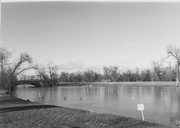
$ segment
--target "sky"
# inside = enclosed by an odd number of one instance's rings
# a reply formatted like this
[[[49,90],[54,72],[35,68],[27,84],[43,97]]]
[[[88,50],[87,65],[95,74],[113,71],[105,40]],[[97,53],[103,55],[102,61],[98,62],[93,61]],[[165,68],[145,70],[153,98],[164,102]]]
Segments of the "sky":
[[[78,1],[79,2],[80,1],[85,2],[83,1],[94,2],[179,2],[179,0],[0,0],[5,3],[6,1],[6,3],[9,2],[37,2],[38,1],[39,2],[52,1],[50,2],[55,1],[69,1],[73,2],[74,1]]]
[[[166,50],[168,45],[175,45],[180,46],[180,3],[172,2],[111,2],[15,2],[4,0],[1,6],[1,20],[2,33],[1,45],[9,49],[14,53],[29,53],[37,63],[50,63],[58,65],[63,70],[71,71],[76,70],[82,70],[88,68],[100,69],[104,66],[119,66],[121,69],[148,68],[152,67],[152,61],[159,60],[167,56]]]

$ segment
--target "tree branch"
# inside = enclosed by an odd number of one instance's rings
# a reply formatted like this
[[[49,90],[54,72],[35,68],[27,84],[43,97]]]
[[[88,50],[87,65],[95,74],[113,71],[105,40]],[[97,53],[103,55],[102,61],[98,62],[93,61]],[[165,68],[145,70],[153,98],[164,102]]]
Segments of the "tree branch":
[[[26,68],[25,68],[20,71],[16,74],[15,75],[16,77],[21,73],[27,70],[32,69],[36,69],[33,67],[28,67]]]

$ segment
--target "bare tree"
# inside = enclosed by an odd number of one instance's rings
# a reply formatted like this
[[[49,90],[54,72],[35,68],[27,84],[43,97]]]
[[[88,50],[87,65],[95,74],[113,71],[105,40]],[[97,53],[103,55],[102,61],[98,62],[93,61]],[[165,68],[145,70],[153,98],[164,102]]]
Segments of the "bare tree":
[[[8,61],[8,60],[10,56],[11,55],[9,51],[5,48],[0,47],[0,72],[1,70],[0,75],[0,86],[2,86],[3,82],[3,78],[4,78],[3,74],[4,70],[4,66],[7,65]]]
[[[58,75],[57,70],[58,72],[58,67],[53,65],[48,64],[46,68],[43,66],[39,66],[39,68],[37,70],[38,76],[43,83],[43,86],[52,86],[58,82]]]
[[[161,81],[162,79],[162,61],[153,61],[152,63],[153,67],[153,71],[152,76],[153,74],[152,79],[154,81]]]
[[[20,56],[14,64],[9,64],[9,62],[8,61],[11,54],[6,48],[1,48],[0,46],[0,70],[1,68],[0,77],[0,86],[3,88],[9,89],[9,94],[10,92],[10,90],[14,88],[14,85],[17,80],[17,76],[23,72],[30,69],[35,68],[31,65],[28,64],[32,63],[32,59],[28,54],[24,54],[26,53],[20,55]]]
[[[17,80],[17,76],[23,72],[30,69],[34,68],[34,66],[29,66],[29,64],[33,63],[32,62],[32,58],[28,54],[24,53],[25,54],[21,54],[16,63],[11,67],[9,67],[10,72],[9,73],[9,80],[8,84],[9,92],[10,94],[11,89],[15,88],[14,87],[14,85]],[[28,65],[24,65],[27,64],[28,64]]]
[[[103,67],[105,79],[107,80],[114,81],[114,82],[117,81],[119,73],[119,70],[117,66],[111,66],[107,67]]]
[[[173,45],[167,47],[167,53],[169,57],[173,57],[176,61],[177,63],[177,72],[176,81],[176,85],[180,84],[179,83],[179,72],[180,58],[180,48],[178,48],[175,46],[171,46]]]
[[[50,65],[49,63],[48,67],[49,77],[51,82],[49,83],[52,85],[57,83],[58,81],[58,75],[57,70],[58,72],[58,67],[54,65]]]
[[[0,58],[1,70],[2,70],[5,64],[7,64],[8,59],[10,56],[10,52],[5,48],[0,48]]]
[[[32,58],[30,57],[31,56],[25,53],[23,54],[21,54],[19,59],[18,59],[17,63],[15,63],[12,69],[12,71],[10,75],[10,78],[12,76],[16,76],[25,71],[32,68],[34,67],[28,67],[24,68],[23,66],[25,63],[29,63],[27,64],[32,63]]]

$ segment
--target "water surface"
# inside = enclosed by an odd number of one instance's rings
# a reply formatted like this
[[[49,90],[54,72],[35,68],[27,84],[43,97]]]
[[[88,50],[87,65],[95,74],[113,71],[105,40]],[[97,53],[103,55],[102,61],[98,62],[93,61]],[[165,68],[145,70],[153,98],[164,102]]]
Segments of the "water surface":
[[[102,112],[116,114],[128,117],[132,117],[138,119],[142,119],[140,111],[137,110],[137,104],[143,103],[145,107],[144,114],[146,121],[154,122],[167,125],[171,122],[176,120],[180,120],[180,87],[152,87],[154,86],[146,87],[138,87],[114,85],[104,86],[106,85],[99,85],[90,87],[88,86],[78,87],[74,86],[50,88],[32,88],[23,86],[19,86],[16,90],[14,95],[20,98],[25,99],[29,99],[30,101],[43,103],[48,104],[61,106],[81,109],[93,111],[98,112]]]

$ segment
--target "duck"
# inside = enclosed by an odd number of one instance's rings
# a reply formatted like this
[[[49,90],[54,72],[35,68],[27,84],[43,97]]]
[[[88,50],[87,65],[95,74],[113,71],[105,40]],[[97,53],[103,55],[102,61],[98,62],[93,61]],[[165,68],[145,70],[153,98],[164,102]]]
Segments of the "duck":
[[[64,100],[67,100],[67,98],[68,97],[64,96]]]
[[[81,95],[80,100],[82,100],[82,96]]]

